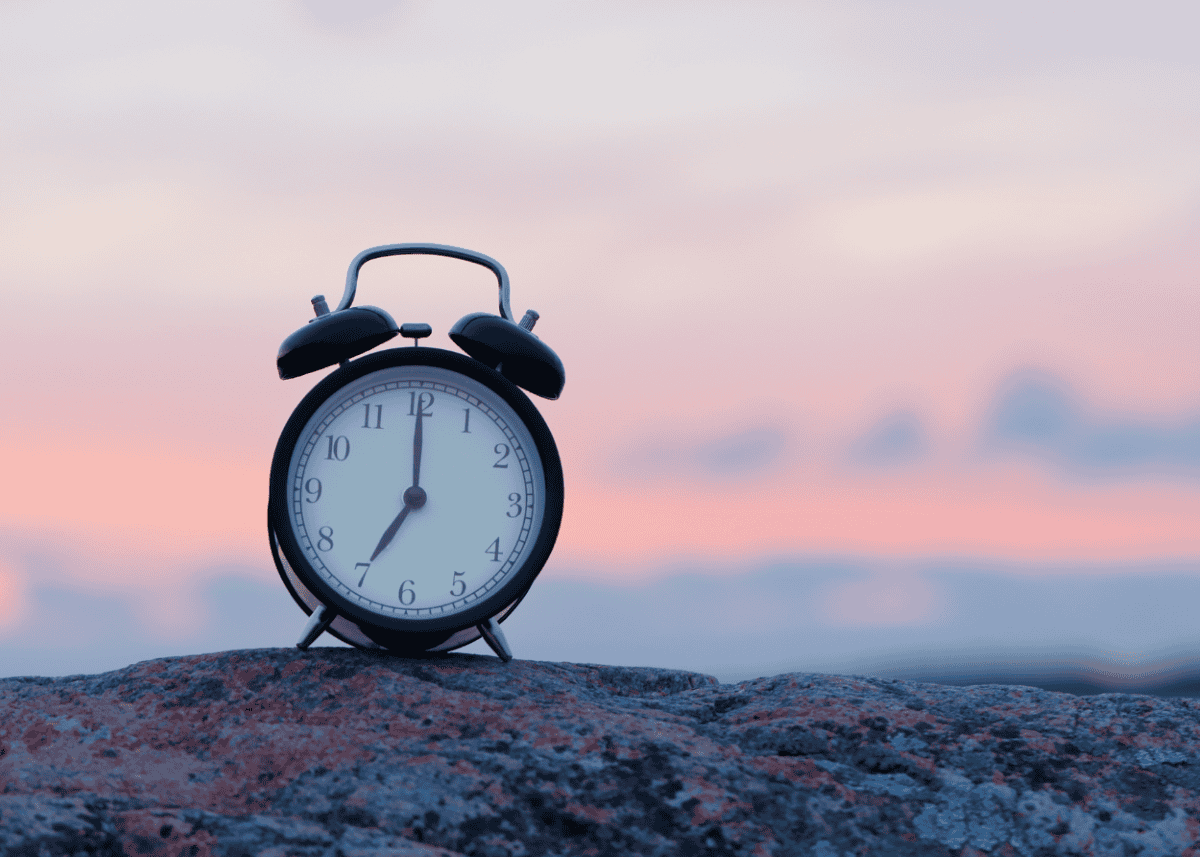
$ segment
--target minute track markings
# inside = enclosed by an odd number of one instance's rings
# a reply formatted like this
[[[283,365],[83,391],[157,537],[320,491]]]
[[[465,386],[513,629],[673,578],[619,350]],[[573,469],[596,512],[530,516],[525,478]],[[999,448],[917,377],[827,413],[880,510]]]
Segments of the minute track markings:
[[[415,520],[415,509],[410,508],[405,520],[394,535],[395,542],[367,564],[362,562],[371,546],[378,547],[375,536],[358,557],[331,556],[327,557],[314,555],[313,546],[305,551],[312,566],[335,589],[349,596],[350,600],[381,613],[398,617],[411,616],[449,615],[489,596],[516,570],[528,549],[530,536],[541,516],[537,485],[541,484],[540,462],[529,460],[527,450],[532,448],[530,439],[517,433],[525,429],[515,417],[499,413],[486,401],[459,386],[412,378],[361,387],[358,391],[346,390],[350,394],[316,417],[318,425],[312,428],[326,434],[345,433],[347,427],[356,426],[360,434],[373,434],[378,415],[381,423],[380,436],[391,436],[390,446],[396,447],[395,431],[400,427],[388,421],[389,399],[401,407],[398,413],[408,413],[412,396],[413,431],[417,420],[414,393],[429,392],[453,396],[448,405],[439,401],[432,406],[434,412],[448,407],[451,424],[442,427],[445,432],[451,432],[466,441],[482,432],[475,442],[484,449],[492,449],[499,440],[509,449],[505,464],[517,463],[507,470],[516,478],[516,482],[506,479],[495,487],[500,490],[495,496],[495,511],[488,514],[484,505],[483,517],[469,527],[476,527],[483,523],[489,514],[503,516],[517,527],[513,530],[505,529],[500,541],[506,549],[497,561],[489,552],[480,557],[496,570],[482,579],[476,573],[468,573],[467,582],[474,575],[474,582],[470,590],[441,604],[432,603],[426,598],[418,598],[412,606],[401,604],[396,591],[382,602],[377,596],[386,594],[378,588],[394,575],[396,582],[385,588],[399,587],[402,576],[405,581],[416,578],[415,587],[419,592],[431,585],[436,589],[447,590],[447,585],[436,582],[441,573],[434,568],[427,568],[421,576],[414,574],[401,575],[393,560],[377,569],[375,560],[385,562],[388,550],[394,551]],[[309,434],[304,451],[298,450],[299,476],[310,478],[321,471],[309,453],[315,452],[315,442],[323,442]],[[320,511],[293,507],[298,531],[309,529],[301,524],[301,519],[309,518],[314,532],[317,522],[323,525],[331,522],[335,531],[342,532],[336,515],[332,518],[318,514],[315,522],[311,516]],[[454,425],[454,403],[457,399],[468,413],[472,410],[480,411],[470,417],[470,431],[463,434],[464,420]],[[424,395],[421,423],[428,444],[431,411],[429,397]],[[515,491],[521,495],[521,513],[513,518],[507,518],[505,511],[516,509],[508,502],[508,495]],[[350,482],[337,486],[322,484],[322,504],[339,487],[343,492]],[[376,471],[382,462],[377,452],[367,459]],[[360,470],[356,479],[375,479],[372,470]],[[304,498],[302,479],[293,495],[298,499]],[[405,548],[397,554],[403,565],[409,565]],[[493,451],[485,466],[490,468],[500,456]],[[405,601],[410,600],[414,584],[405,586]],[[422,471],[418,476],[419,487],[426,489],[422,464]],[[358,453],[357,446],[342,465],[354,460]],[[350,550],[349,542],[344,550],[340,541],[333,554]],[[439,433],[439,444],[445,445],[448,435]],[[460,458],[469,450],[464,447],[462,453],[452,452],[450,456]],[[368,585],[378,574],[383,574],[373,588]],[[505,467],[491,471],[498,475],[506,473]],[[495,532],[491,532],[484,541],[495,540]],[[452,443],[446,450],[458,449]],[[322,456],[329,450],[322,447]],[[338,451],[344,451],[344,441]],[[311,545],[305,536],[302,541]],[[415,565],[412,571],[421,571]],[[476,417],[486,418],[477,422]],[[361,564],[352,563],[356,558]]]

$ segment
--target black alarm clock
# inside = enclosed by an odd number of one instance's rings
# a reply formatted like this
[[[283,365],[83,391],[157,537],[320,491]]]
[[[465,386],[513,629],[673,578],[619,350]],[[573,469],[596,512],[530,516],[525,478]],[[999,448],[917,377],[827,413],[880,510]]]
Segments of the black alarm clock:
[[[483,638],[502,660],[513,657],[499,625],[519,603],[547,561],[560,528],[564,491],[560,458],[551,432],[524,390],[550,400],[558,398],[566,381],[561,359],[530,330],[539,316],[530,309],[518,324],[511,315],[508,274],[497,261],[480,253],[446,245],[415,243],[371,247],[352,259],[341,303],[331,312],[322,295],[311,299],[317,317],[283,341],[276,362],[283,380],[338,365],[301,400],[283,428],[271,465],[268,516],[270,550],[285,586],[310,618],[297,646],[305,650],[325,631],[354,646],[406,654],[447,651]],[[465,354],[419,345],[432,332],[429,324],[397,324],[385,310],[370,306],[353,307],[359,269],[369,260],[406,253],[445,256],[485,266],[499,279],[499,316],[475,312],[457,321],[448,335]],[[397,335],[412,339],[412,345],[364,354]]]

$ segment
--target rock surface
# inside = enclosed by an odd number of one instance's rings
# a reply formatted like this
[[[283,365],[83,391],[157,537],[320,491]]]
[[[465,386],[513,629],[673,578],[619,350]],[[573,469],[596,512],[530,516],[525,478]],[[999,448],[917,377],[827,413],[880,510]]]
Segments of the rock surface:
[[[1080,697],[1014,686],[953,687],[905,681],[794,673],[726,686],[700,674],[663,670],[498,660],[469,654],[404,660],[349,649],[255,650],[151,661],[97,676],[0,679],[0,855],[444,855],[883,855],[1200,854],[1199,702],[1120,694]]]

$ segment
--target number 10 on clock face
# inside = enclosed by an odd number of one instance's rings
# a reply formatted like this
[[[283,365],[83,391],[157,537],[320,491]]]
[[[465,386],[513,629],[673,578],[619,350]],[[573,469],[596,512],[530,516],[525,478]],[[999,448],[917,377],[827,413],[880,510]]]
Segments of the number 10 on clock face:
[[[288,526],[299,551],[323,588],[357,613],[375,620],[448,620],[476,609],[521,574],[543,527],[546,474],[537,442],[509,402],[489,386],[450,369],[423,365],[392,366],[363,376],[325,399],[299,432],[286,474]]]

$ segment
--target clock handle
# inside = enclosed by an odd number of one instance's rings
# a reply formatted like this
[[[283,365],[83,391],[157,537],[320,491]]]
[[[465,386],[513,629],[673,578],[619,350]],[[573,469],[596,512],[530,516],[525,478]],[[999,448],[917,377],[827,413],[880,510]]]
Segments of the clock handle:
[[[444,256],[474,263],[487,268],[495,274],[499,283],[499,306],[501,317],[511,322],[515,320],[510,305],[510,291],[508,274],[499,262],[484,254],[454,246],[429,243],[402,243],[377,246],[362,251],[353,259],[348,270],[344,294],[336,309],[340,311],[351,307],[355,297],[359,270],[367,261],[392,255],[427,255]]]

